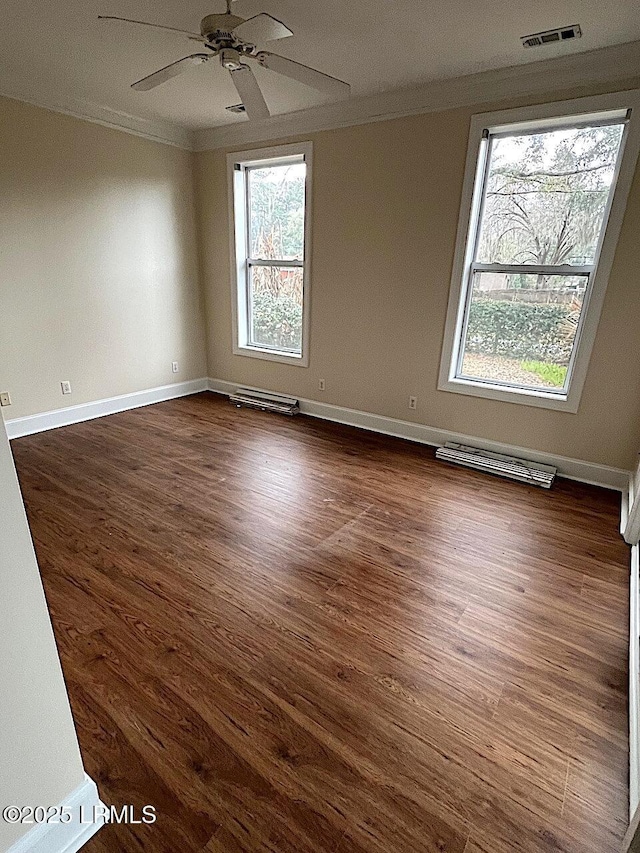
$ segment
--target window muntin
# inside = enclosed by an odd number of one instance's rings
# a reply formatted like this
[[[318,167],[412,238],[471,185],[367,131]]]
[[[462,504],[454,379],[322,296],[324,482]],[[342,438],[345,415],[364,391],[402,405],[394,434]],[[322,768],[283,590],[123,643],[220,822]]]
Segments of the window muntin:
[[[305,251],[309,233],[308,211],[310,188],[309,170],[311,146],[307,143],[228,156],[233,197],[234,269],[235,274],[234,297],[234,353],[292,362],[305,366],[308,362],[308,280],[309,266]]]
[[[481,145],[463,284],[463,311],[454,343],[451,381],[567,399],[575,359],[620,164],[627,112],[618,110],[588,118],[549,121],[485,131]]]

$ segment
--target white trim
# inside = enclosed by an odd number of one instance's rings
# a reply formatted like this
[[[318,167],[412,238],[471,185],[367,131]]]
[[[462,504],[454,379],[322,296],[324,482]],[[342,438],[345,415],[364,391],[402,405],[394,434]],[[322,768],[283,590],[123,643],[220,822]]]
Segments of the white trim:
[[[621,512],[621,531],[626,542],[631,545],[629,648],[629,815],[631,821],[640,803],[640,658],[640,547],[637,542],[640,531],[640,499],[635,493],[635,476],[630,474],[627,494],[623,493]]]
[[[624,536],[629,516],[629,508],[633,505],[634,497],[634,479],[632,473],[629,476],[628,488],[622,491],[621,512],[620,529],[620,533]]]
[[[313,142],[301,142],[227,154],[228,209],[230,262],[231,266],[232,346],[233,354],[308,368],[310,347],[312,222]],[[246,258],[247,248],[242,241],[236,240],[237,233],[246,234],[246,187],[244,170],[235,169],[235,165],[251,166],[268,161],[285,161],[295,157],[301,157],[306,165],[303,282],[302,353],[286,353],[248,345],[242,338],[241,329],[246,330],[247,324],[246,307]]]
[[[236,122],[194,132],[194,148],[198,151],[257,143],[321,131],[375,122],[476,104],[487,104],[522,97],[540,96],[591,85],[606,87],[608,82],[638,76],[638,57],[639,41],[622,44],[545,60],[441,80],[434,80],[419,86],[393,90],[379,94],[353,98],[272,117],[262,122]]]
[[[455,377],[438,383],[438,389],[441,390],[505,402],[570,412],[576,414],[578,406],[573,407],[568,400],[567,395],[555,392],[548,392],[543,389],[539,391],[527,388],[508,390],[493,383]]]
[[[438,446],[451,442],[475,446],[482,449],[525,459],[558,468],[558,476],[623,492],[627,488],[630,471],[503,443],[388,417],[306,399],[299,399],[301,413],[314,417],[351,426],[432,446]],[[225,395],[233,393],[241,383],[209,378],[209,391]],[[249,389],[273,394],[277,392],[256,388]]]
[[[629,786],[630,800],[630,817],[632,817],[640,802],[640,742],[639,735],[640,689],[639,675],[640,659],[640,585],[639,579],[640,546],[634,545],[631,549],[630,606],[630,642],[629,665],[629,737],[630,759],[630,782]]]
[[[3,87],[0,91],[0,96],[32,105],[53,112],[71,116],[75,118],[124,132],[156,142],[188,150],[194,150],[194,139],[192,131],[172,123],[139,117],[85,101],[57,96],[48,100],[39,93],[33,93],[27,89]]]
[[[154,388],[72,406],[56,410],[7,420],[5,424],[8,436],[11,439],[92,419],[115,413],[201,392],[208,389],[208,379],[202,378]]]
[[[95,782],[86,773],[84,780],[59,806],[70,811],[73,817],[68,823],[36,824],[10,847],[7,853],[77,853],[92,836],[104,825],[105,821],[98,816],[105,811],[105,807],[100,800]],[[98,818],[95,823],[91,820],[95,810]]]
[[[471,122],[464,179],[438,384],[439,390],[574,413],[578,410],[610,273],[640,150],[640,89],[616,93],[474,115]],[[495,383],[464,379],[456,376],[458,356],[465,313],[465,295],[475,248],[477,227],[488,154],[483,132],[488,128],[538,122],[559,117],[580,116],[622,109],[632,111],[619,152],[613,195],[609,199],[609,207],[604,219],[599,248],[582,313],[581,325],[570,364],[568,392],[564,393],[501,387]]]
[[[308,367],[308,359],[296,353],[287,353],[256,346],[233,345],[233,354],[236,355],[287,364],[294,366]],[[304,313],[303,315],[303,326],[304,324]]]
[[[626,513],[623,512],[622,523],[623,521],[622,532],[623,536],[626,542],[633,546],[638,545],[640,538],[640,496],[635,495],[635,476],[640,477],[640,464],[636,469],[636,475],[630,477],[626,510]]]

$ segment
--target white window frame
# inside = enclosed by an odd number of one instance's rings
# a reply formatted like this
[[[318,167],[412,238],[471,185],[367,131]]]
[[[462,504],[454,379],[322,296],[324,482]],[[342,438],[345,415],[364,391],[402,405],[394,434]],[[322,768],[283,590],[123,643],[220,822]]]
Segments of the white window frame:
[[[640,149],[640,89],[482,114],[472,116],[463,188],[438,385],[439,390],[574,413],[578,410],[610,273]],[[480,224],[480,210],[488,158],[487,132],[496,133],[542,129],[571,125],[583,120],[597,120],[600,113],[609,115],[618,111],[627,118],[615,175],[614,191],[610,197],[584,303],[568,373],[569,381],[566,392],[557,392],[545,389],[534,390],[495,384],[489,381],[463,378],[456,375],[463,338],[466,305],[472,282],[471,270]],[[581,269],[572,267],[575,273]]]
[[[303,142],[227,154],[232,297],[233,354],[307,367],[309,363],[310,307],[312,170],[312,142]],[[287,261],[279,265],[303,267],[303,305],[301,354],[252,345],[249,340],[248,309],[249,266],[253,261],[249,258],[247,192],[246,180],[248,167],[275,165],[304,161],[306,165],[305,192],[304,261]]]

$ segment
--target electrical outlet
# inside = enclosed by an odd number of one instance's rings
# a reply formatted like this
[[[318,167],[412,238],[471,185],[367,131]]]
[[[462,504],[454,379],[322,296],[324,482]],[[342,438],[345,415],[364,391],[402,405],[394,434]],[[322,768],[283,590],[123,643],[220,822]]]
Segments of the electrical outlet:
[[[417,408],[417,397],[413,396],[409,396],[409,409],[412,410],[416,410]]]
[[[0,406],[5,407],[11,405],[11,398],[9,392],[0,392]]]
[[[61,384],[61,391],[63,395],[69,395],[72,393],[71,389],[71,385],[70,381],[63,381],[59,384]]]
[[[320,391],[325,391],[325,381],[324,379],[320,379],[318,383],[318,387]]]
[[[173,374],[174,373],[178,373],[179,371],[179,365],[178,361],[173,361],[171,366]]]

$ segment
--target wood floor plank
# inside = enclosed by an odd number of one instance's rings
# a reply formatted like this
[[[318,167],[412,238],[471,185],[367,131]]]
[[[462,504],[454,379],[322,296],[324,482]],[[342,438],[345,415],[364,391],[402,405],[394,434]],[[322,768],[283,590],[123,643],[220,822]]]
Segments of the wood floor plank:
[[[16,440],[12,443],[86,766],[108,804],[155,805],[159,815],[156,825],[106,827],[87,846],[88,853],[255,853],[509,853],[613,853],[620,846],[627,810],[627,638],[629,554],[618,533],[619,495],[562,480],[549,492],[439,463],[429,448],[303,417],[289,419],[233,407],[216,395],[200,394]]]

